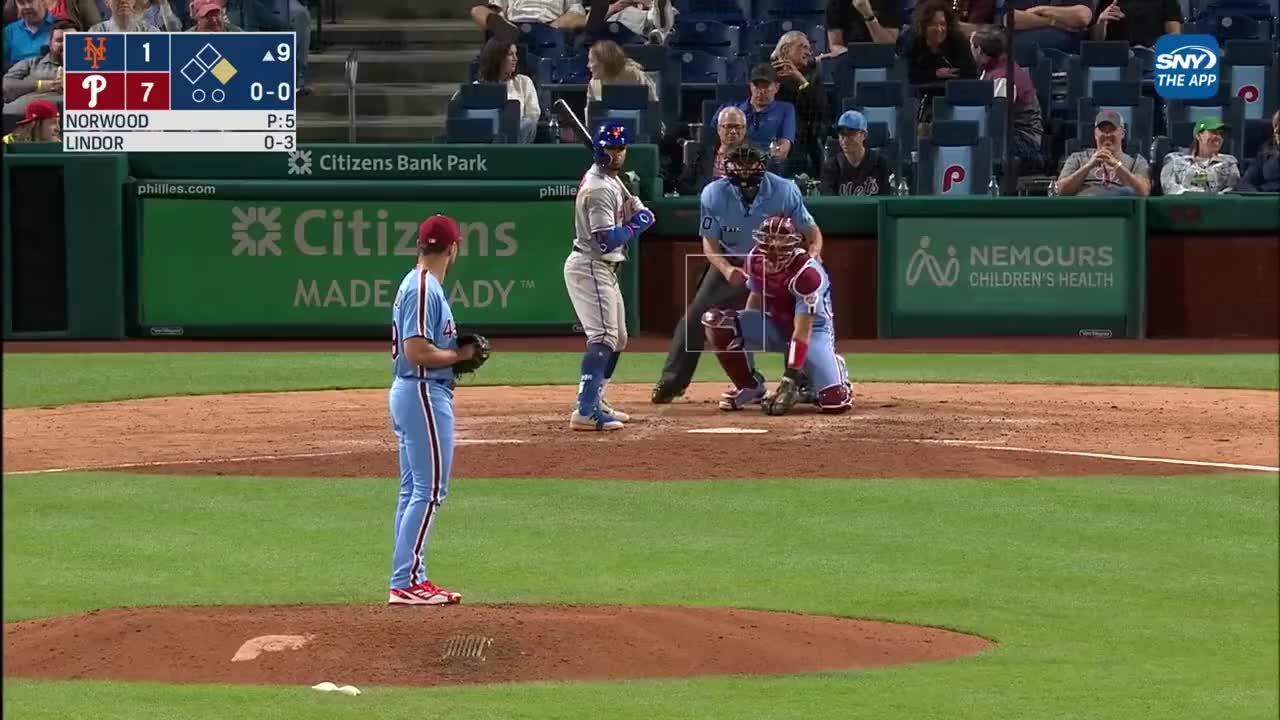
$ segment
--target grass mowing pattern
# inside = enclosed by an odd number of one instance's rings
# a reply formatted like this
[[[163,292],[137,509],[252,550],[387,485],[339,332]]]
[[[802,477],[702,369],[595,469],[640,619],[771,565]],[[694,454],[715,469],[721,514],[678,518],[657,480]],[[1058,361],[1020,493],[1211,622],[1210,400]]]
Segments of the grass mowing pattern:
[[[201,353],[15,354],[4,355],[4,408],[167,396],[234,392],[385,387],[390,382],[389,356],[377,353]],[[1159,385],[1268,389],[1280,388],[1280,355],[1254,354],[1192,355],[1150,354],[1067,355],[1057,354],[850,354],[846,356],[854,381],[1039,383],[1072,384]],[[572,353],[503,353],[499,350],[470,383],[501,385],[576,384],[579,355]],[[651,383],[659,377],[663,356],[658,353],[626,353],[613,381]],[[724,381],[723,373],[710,356],[701,361],[696,380]],[[781,374],[781,357],[773,354],[759,357],[759,367],[769,378]]]
[[[466,592],[468,601],[569,602],[725,605],[887,618],[957,627],[995,638],[1001,646],[980,658],[862,673],[554,686],[367,690],[361,698],[334,697],[296,688],[230,688],[6,681],[5,711],[22,718],[357,718],[404,717],[426,708],[451,720],[494,717],[673,718],[1078,718],[1273,718],[1278,709],[1277,541],[1280,486],[1275,475],[1204,477],[909,481],[756,481],[701,483],[458,480],[432,539],[431,575]],[[214,603],[381,602],[388,569],[395,480],[272,480],[71,474],[4,478],[5,620],[112,606]],[[51,558],[75,570],[77,593],[68,593],[65,575],[50,572]]]

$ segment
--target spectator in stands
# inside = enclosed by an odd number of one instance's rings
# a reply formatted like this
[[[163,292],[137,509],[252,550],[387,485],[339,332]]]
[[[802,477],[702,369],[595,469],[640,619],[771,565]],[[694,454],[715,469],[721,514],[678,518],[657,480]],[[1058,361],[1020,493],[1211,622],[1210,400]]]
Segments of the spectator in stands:
[[[956,20],[960,33],[966,37],[983,25],[994,24],[998,21],[994,16],[994,0],[953,0],[951,7],[956,16]]]
[[[582,3],[571,0],[487,0],[486,4],[474,6],[470,12],[471,18],[481,29],[491,31],[495,36],[515,42],[519,37],[518,23],[533,23],[546,24],[563,31],[575,31],[586,27],[587,15]]]
[[[756,146],[769,148],[771,168],[781,168],[790,153],[796,138],[796,116],[794,104],[776,99],[779,88],[779,84],[776,72],[770,63],[760,63],[753,68],[750,76],[749,99],[733,105],[743,111],[746,120],[748,141]]]
[[[527,143],[533,142],[541,112],[537,89],[530,77],[517,72],[518,56],[516,46],[509,41],[492,36],[483,46],[478,59],[477,82],[502,84],[506,86],[508,98],[519,102],[521,118],[518,142]]]
[[[140,11],[136,0],[107,0],[110,12],[109,17],[91,27],[89,32],[162,32],[158,27],[146,21],[144,14]]]
[[[1181,34],[1183,18],[1179,0],[1125,0],[1123,9],[1117,0],[1100,0],[1095,18],[1090,28],[1090,37],[1094,40],[1123,40],[1136,47],[1154,48],[1157,39],[1164,34]]]
[[[1276,110],[1271,119],[1273,135],[1259,150],[1258,154],[1249,165],[1242,180],[1240,189],[1244,191],[1276,193],[1280,191],[1280,110]]]
[[[898,0],[829,0],[826,12],[826,23],[829,52],[821,57],[834,57],[846,53],[848,44],[866,42],[891,44],[896,42],[899,30],[898,11]]]
[[[961,34],[956,16],[949,0],[922,0],[915,8],[912,17],[912,40],[909,55],[910,59],[909,80],[912,84],[922,84],[942,82],[952,79],[978,77],[975,62],[965,35]]]
[[[18,122],[15,130],[11,133],[4,136],[3,141],[6,145],[17,142],[60,142],[59,112],[55,104],[47,100],[38,100],[32,102],[26,107],[24,119]]]
[[[178,32],[183,30],[183,22],[176,13],[171,5],[171,0],[149,0],[146,9],[143,13],[144,20],[164,32]],[[182,0],[172,0],[174,4]]]
[[[822,168],[822,144],[827,132],[828,122],[827,94],[820,77],[820,70],[814,58],[810,41],[806,34],[796,29],[782,34],[769,59],[779,80],[778,101],[793,104],[795,116],[795,148],[789,158],[787,175],[807,174],[814,175]]]
[[[1039,102],[1031,75],[1021,66],[1014,63],[1013,93],[1009,93],[1007,77],[1008,59],[1005,35],[1003,29],[995,26],[985,26],[971,35],[970,44],[972,55],[980,72],[980,79],[989,79],[993,81],[995,97],[1013,97],[1014,108],[1012,156],[1018,161],[1019,173],[1034,172],[1042,168],[1044,161],[1041,151],[1044,128]]]
[[[74,22],[77,29],[88,28],[102,20],[101,12],[95,0],[55,0],[49,4],[49,12],[56,18],[68,19]],[[3,22],[7,25],[18,18],[17,0],[5,0],[3,14]]]
[[[1191,146],[1188,152],[1174,151],[1165,156],[1160,176],[1162,192],[1166,195],[1177,195],[1190,192],[1203,193],[1223,193],[1235,189],[1241,179],[1237,158],[1220,152],[1224,142],[1224,135],[1231,130],[1217,117],[1202,119],[1196,123]]]
[[[1087,38],[1087,32],[1093,17],[1093,12],[1089,3],[1081,3],[1076,0],[1011,0],[1015,6],[1014,16],[1015,44],[1034,44],[1042,49],[1051,49],[1069,53],[1077,53],[1080,42]]]
[[[588,84],[588,101],[602,100],[603,84],[615,84],[642,85],[647,86],[650,100],[657,102],[659,97],[656,85],[639,63],[628,57],[620,46],[612,40],[603,40],[593,43],[588,53],[588,69],[592,78]]]
[[[841,152],[827,160],[821,171],[820,192],[824,195],[857,196],[890,195],[889,165],[883,156],[865,146],[868,125],[864,116],[858,111],[851,110],[843,113],[836,124]]]
[[[192,16],[194,23],[188,31],[195,32],[243,32],[242,28],[230,22],[227,17],[223,0],[193,0],[191,7]]]
[[[1096,116],[1094,134],[1096,148],[1078,151],[1068,156],[1056,182],[1058,194],[1062,196],[1100,196],[1107,195],[1148,196],[1150,192],[1149,165],[1141,155],[1127,156],[1123,151],[1125,128],[1123,118],[1116,111],[1104,110]]]
[[[620,23],[636,34],[645,37],[651,44],[665,44],[667,38],[671,33],[678,11],[671,5],[670,0],[616,0],[609,5],[607,13],[607,21]]]
[[[746,137],[746,119],[741,109],[734,106],[724,106],[717,115],[715,125],[716,136],[713,143],[696,143],[694,155],[684,167],[677,184],[677,191],[682,195],[697,195],[707,183],[725,175],[725,158],[728,153],[744,144]]]
[[[7,24],[4,29],[4,64],[6,69],[19,61],[40,56],[44,46],[48,44],[55,18],[47,9],[46,0],[17,0],[18,19]]]
[[[28,58],[12,66],[5,74],[3,80],[3,94],[5,102],[3,113],[7,115],[22,115],[31,102],[43,100],[57,103],[63,96],[64,54],[64,33],[75,30],[74,22],[66,19],[59,19],[54,24],[48,47],[48,52],[38,57]]]

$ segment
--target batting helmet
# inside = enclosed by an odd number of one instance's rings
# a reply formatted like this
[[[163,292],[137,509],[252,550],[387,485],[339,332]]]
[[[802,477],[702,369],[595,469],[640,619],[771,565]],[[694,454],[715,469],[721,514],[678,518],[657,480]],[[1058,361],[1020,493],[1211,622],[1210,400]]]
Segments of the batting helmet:
[[[593,140],[595,163],[607,166],[610,162],[606,149],[610,147],[625,147],[629,145],[629,137],[625,124],[614,122],[608,122],[601,124],[597,129]]]
[[[764,258],[766,270],[774,273],[785,268],[795,256],[804,252],[801,246],[803,238],[797,231],[793,220],[788,216],[776,214],[767,217],[753,233],[753,239]]]

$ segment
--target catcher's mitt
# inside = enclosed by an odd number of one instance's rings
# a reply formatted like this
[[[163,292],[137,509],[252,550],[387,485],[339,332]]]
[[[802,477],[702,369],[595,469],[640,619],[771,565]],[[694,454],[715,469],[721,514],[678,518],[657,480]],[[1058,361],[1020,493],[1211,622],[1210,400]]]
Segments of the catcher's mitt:
[[[799,371],[788,369],[779,383],[775,392],[762,400],[762,409],[766,414],[776,416],[784,415],[799,401],[800,393]]]
[[[472,333],[464,333],[459,336],[458,341],[459,348],[472,344],[476,346],[473,356],[469,359],[459,361],[452,366],[455,374],[472,373],[479,369],[488,359],[491,351],[491,343],[487,338],[481,335]]]

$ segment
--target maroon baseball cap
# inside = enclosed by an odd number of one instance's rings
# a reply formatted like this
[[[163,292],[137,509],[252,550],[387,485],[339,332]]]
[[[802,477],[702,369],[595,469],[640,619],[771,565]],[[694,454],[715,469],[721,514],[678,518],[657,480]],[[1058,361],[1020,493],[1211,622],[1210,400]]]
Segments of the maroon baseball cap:
[[[447,216],[436,214],[423,221],[419,227],[418,242],[418,247],[442,247],[446,248],[458,242],[460,238],[460,233],[457,221]]]

